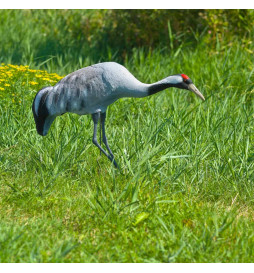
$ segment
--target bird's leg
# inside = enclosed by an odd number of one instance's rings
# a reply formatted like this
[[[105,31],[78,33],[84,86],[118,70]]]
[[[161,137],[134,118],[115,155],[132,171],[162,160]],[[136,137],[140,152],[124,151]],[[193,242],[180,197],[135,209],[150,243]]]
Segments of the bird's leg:
[[[102,131],[102,123],[100,119],[100,147],[101,145]],[[101,154],[101,149],[100,151],[100,156]],[[101,114],[100,113],[100,115],[101,115]]]
[[[92,139],[93,144],[95,144],[100,150],[102,152],[108,157],[111,162],[113,161],[114,164],[117,168],[117,166],[114,160],[111,155],[108,155],[106,151],[100,146],[97,140],[97,128],[100,116],[100,113],[95,113],[91,115],[93,116],[92,117],[94,124],[93,141]]]
[[[115,160],[114,161],[114,156],[110,148],[109,147],[107,139],[105,132],[105,126],[106,112],[102,113],[101,114],[101,118],[102,132],[103,142],[105,145],[110,155],[115,166],[116,167],[118,168],[118,166]]]

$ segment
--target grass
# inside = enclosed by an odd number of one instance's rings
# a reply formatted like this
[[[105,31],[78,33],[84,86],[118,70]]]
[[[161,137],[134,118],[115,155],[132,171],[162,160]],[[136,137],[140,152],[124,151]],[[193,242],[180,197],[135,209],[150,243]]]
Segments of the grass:
[[[204,103],[186,90],[170,89],[150,97],[142,99],[121,99],[109,107],[106,126],[110,146],[121,168],[117,171],[91,142],[93,125],[90,117],[67,114],[57,118],[53,124],[47,137],[42,138],[36,132],[31,109],[32,100],[39,85],[29,85],[29,72],[26,86],[22,85],[22,80],[9,81],[17,99],[9,104],[0,99],[0,209],[0,262],[252,262],[254,254],[254,198],[254,152],[253,133],[254,121],[253,92],[253,54],[243,50],[239,45],[210,52],[202,45],[191,51],[183,48],[172,52],[170,56],[159,50],[150,51],[136,50],[124,64],[137,78],[145,82],[153,82],[171,74],[184,73],[190,77],[207,99]],[[79,64],[63,67],[54,59],[45,64],[48,71],[64,75],[84,64],[89,64],[90,60],[80,60]],[[31,63],[32,69],[42,69],[38,65]]]

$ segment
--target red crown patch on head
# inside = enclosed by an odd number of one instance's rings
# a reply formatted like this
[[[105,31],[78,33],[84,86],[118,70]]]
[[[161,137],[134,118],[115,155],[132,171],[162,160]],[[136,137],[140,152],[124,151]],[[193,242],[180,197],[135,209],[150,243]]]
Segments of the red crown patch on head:
[[[181,74],[182,77],[184,77],[182,78],[186,80],[190,78],[186,75],[185,74]]]

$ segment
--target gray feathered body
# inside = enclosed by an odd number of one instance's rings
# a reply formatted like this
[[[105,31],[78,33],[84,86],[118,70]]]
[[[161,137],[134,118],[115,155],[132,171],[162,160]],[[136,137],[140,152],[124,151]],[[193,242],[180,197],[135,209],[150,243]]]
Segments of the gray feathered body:
[[[101,63],[80,69],[68,75],[57,83],[56,85],[48,90],[46,88],[47,96],[45,102],[50,115],[59,115],[66,112],[76,113],[80,115],[90,114],[98,112],[105,112],[108,105],[109,105],[121,97],[135,96],[139,97],[147,95],[145,91],[146,84],[144,84],[137,80],[126,68],[119,64],[111,62],[106,63]],[[37,110],[38,106],[35,106],[35,112]]]

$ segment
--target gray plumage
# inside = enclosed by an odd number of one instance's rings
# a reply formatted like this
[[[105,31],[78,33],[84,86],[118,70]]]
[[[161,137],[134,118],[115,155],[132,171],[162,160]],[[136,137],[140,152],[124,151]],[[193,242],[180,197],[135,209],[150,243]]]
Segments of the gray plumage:
[[[92,114],[94,125],[94,134],[93,141],[96,146],[117,166],[112,153],[108,146],[106,137],[104,124],[106,116],[106,112],[107,106],[111,104],[120,98],[127,97],[145,97],[156,93],[169,87],[175,87],[190,90],[204,100],[203,96],[193,84],[189,77],[183,74],[173,75],[153,84],[146,84],[139,81],[122,65],[112,62],[104,62],[80,69],[68,75],[61,80],[53,87],[47,87],[40,90],[35,97],[32,108],[38,134],[45,136],[56,116],[60,115],[67,112],[75,113],[81,115]],[[103,139],[109,154],[97,143],[97,125],[100,118],[102,123]]]

